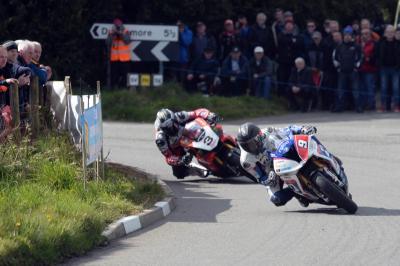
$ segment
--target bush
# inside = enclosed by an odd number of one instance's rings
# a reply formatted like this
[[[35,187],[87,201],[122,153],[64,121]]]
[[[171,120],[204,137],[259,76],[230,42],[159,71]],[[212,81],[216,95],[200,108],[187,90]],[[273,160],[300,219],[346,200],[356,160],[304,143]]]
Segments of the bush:
[[[285,112],[285,102],[276,98],[270,101],[249,96],[231,97],[230,98],[217,96],[209,97],[204,97],[200,94],[189,94],[183,90],[179,84],[175,83],[168,83],[161,87],[144,89],[140,92],[135,92],[124,90],[108,92],[104,92],[102,96],[103,112],[103,118],[111,120],[119,120],[145,122],[150,122],[154,121],[156,112],[162,108],[169,108],[176,111],[181,110],[191,110],[202,107],[207,108],[219,114],[226,119],[236,119],[279,114]]]

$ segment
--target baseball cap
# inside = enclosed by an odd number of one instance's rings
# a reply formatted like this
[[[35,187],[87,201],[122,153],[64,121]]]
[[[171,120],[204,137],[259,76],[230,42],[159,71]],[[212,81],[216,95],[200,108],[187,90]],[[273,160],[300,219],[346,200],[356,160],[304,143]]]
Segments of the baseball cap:
[[[263,53],[264,51],[263,47],[259,46],[257,46],[256,48],[255,46],[254,53]]]
[[[234,47],[233,47],[231,51],[232,53],[236,53],[240,52],[240,48],[236,46]]]

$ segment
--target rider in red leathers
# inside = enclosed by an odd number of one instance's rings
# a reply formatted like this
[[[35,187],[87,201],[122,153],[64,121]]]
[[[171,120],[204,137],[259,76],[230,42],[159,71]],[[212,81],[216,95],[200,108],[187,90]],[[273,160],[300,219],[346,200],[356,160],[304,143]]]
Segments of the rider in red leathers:
[[[217,122],[218,116],[214,113],[206,109],[202,108],[192,111],[181,111],[175,113],[168,109],[162,109],[158,111],[155,122],[155,141],[159,149],[166,159],[166,161],[172,168],[173,173],[178,179],[182,179],[187,176],[194,175],[205,177],[209,174],[207,170],[189,165],[192,158],[190,155],[186,155],[186,151],[180,146],[180,141],[185,124],[197,118],[204,118],[209,124]]]

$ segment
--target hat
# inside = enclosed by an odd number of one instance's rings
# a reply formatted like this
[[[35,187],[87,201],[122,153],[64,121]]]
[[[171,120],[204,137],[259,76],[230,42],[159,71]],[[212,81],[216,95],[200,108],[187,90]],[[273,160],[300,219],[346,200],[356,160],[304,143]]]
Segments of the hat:
[[[6,48],[8,52],[9,51],[14,49],[18,49],[18,47],[16,43],[16,42],[9,40],[11,41],[7,41],[2,44],[2,46]]]
[[[293,15],[294,14],[290,11],[286,11],[285,13],[284,11],[284,17],[292,17]]]
[[[113,20],[113,24],[117,26],[122,26],[123,23],[121,19],[117,18],[116,18]]]
[[[312,39],[317,38],[321,39],[322,38],[322,34],[318,31],[314,31],[316,32],[313,32],[312,37]]]
[[[255,46],[254,53],[263,53],[264,51],[263,47],[259,46],[257,46],[256,48]]]
[[[196,27],[202,26],[206,25],[201,21],[198,21],[196,24]]]
[[[224,25],[229,25],[229,24],[233,25],[233,21],[231,19],[227,19],[226,21],[225,19]]]
[[[210,46],[207,46],[204,50],[204,52],[214,52],[214,47]]]
[[[345,27],[343,31],[343,34],[346,35],[353,35],[353,28],[349,25]]]
[[[232,53],[236,53],[240,52],[240,48],[236,46],[234,47],[233,47],[231,51]]]

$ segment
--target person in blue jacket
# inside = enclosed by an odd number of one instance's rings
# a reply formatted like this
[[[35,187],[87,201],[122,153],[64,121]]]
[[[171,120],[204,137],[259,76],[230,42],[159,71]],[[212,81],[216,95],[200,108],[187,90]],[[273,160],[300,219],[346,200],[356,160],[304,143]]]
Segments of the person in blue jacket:
[[[186,76],[189,63],[189,57],[190,59],[189,50],[191,43],[192,45],[193,38],[193,34],[192,32],[187,25],[185,25],[182,21],[178,21],[177,23],[179,31],[179,63],[175,72],[176,73],[176,77],[179,82],[183,81],[185,76]]]
[[[239,47],[234,47],[231,52],[229,56],[223,62],[221,71],[223,86],[223,94],[226,96],[236,96],[240,95],[245,94],[249,84],[249,63],[246,57],[241,54]]]

